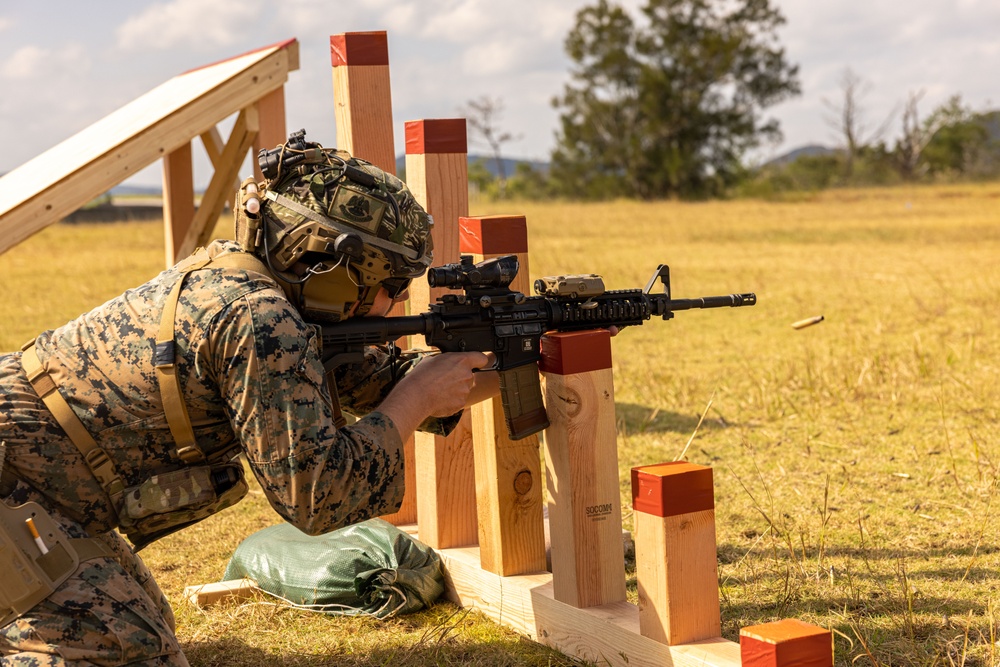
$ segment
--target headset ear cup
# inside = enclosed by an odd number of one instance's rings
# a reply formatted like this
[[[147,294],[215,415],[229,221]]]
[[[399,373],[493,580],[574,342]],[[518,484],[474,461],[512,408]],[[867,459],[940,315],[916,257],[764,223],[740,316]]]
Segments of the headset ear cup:
[[[333,244],[334,251],[341,256],[345,256],[350,260],[356,261],[361,261],[363,257],[364,244],[361,238],[355,234],[344,233],[337,237]]]

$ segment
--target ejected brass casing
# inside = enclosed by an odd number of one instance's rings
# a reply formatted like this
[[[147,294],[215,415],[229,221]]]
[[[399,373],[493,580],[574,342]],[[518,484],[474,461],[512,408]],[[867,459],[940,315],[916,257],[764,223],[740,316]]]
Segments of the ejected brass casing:
[[[825,316],[820,315],[794,322],[791,326],[795,329],[800,329],[808,327],[819,323],[823,321]]]

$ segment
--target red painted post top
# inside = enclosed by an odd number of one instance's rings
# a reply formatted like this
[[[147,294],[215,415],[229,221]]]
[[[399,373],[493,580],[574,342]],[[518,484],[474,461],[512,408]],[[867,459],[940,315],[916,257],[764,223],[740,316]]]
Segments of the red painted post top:
[[[713,468],[682,461],[635,467],[631,471],[633,509],[660,517],[666,517],[695,512],[714,509]]]
[[[499,216],[459,217],[459,230],[460,252],[486,255],[491,254],[514,254],[527,252],[527,232],[525,216]]]
[[[387,33],[383,31],[371,32],[349,32],[330,36],[331,63],[333,67],[349,65],[360,66],[389,65],[387,39]]]
[[[410,121],[405,122],[405,151],[407,155],[424,154],[467,153],[467,141],[466,118],[456,119],[429,119]]]
[[[576,332],[560,332],[543,335],[541,339],[542,347],[539,367],[542,372],[566,375],[608,369],[612,367],[610,332],[604,329]]]
[[[786,619],[781,621],[742,628],[740,634],[741,662],[744,667],[833,667],[833,651],[832,634],[829,630],[794,619]]]

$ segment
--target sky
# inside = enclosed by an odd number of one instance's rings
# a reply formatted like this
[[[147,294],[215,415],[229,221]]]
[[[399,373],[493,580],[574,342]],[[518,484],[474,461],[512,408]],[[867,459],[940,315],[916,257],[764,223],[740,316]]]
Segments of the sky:
[[[502,148],[506,157],[546,161],[555,143],[559,112],[550,103],[569,80],[570,62],[562,47],[578,10],[594,0],[158,0],[132,0],[0,2],[0,174],[13,169],[169,79],[188,70],[293,37],[300,43],[300,69],[291,73],[285,89],[288,131],[305,128],[310,139],[334,147],[336,138],[328,36],[342,32],[387,30],[397,153],[402,151],[405,120],[459,117],[468,101],[486,96],[500,100],[505,107],[497,125],[516,136]],[[842,80],[848,67],[866,83],[861,101],[863,116],[872,130],[896,112],[886,139],[899,134],[901,108],[909,94],[923,91],[919,112],[925,115],[957,93],[976,112],[1000,106],[1000,91],[994,74],[1000,67],[1000,3],[995,0],[772,0],[788,21],[778,34],[790,62],[799,65],[802,94],[766,110],[766,116],[780,120],[784,141],[764,148],[753,159],[763,160],[807,144],[837,145],[837,136],[830,123],[830,106],[842,101]],[[160,186],[160,167],[157,163],[128,179],[130,184]],[[212,172],[198,146],[195,167],[196,186],[205,186]],[[643,0],[620,0],[636,18]],[[489,152],[470,135],[470,153]]]

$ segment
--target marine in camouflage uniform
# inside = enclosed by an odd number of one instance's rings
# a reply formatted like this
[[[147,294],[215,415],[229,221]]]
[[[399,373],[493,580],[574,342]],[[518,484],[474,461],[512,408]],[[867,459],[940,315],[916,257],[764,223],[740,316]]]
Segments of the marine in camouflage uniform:
[[[314,535],[399,509],[404,489],[402,441],[392,421],[377,408],[397,380],[420,360],[410,355],[393,361],[385,349],[368,348],[363,364],[338,368],[336,382],[343,409],[360,417],[353,425],[337,429],[316,328],[306,322],[273,277],[241,269],[213,266],[187,274],[175,315],[177,369],[197,443],[209,455],[239,447],[271,505],[285,520]],[[120,664],[187,665],[174,634],[172,611],[149,572],[116,531],[116,514],[104,489],[26,378],[19,353],[0,355],[0,441],[6,442],[6,456],[0,476],[0,498],[11,507],[32,500],[44,506],[69,537],[100,537],[115,555],[83,561],[73,575],[44,601],[0,631],[0,665]],[[110,458],[126,488],[183,466],[166,421],[151,354],[167,296],[182,274],[176,266],[69,323],[37,337],[35,349],[63,397]],[[426,420],[421,429],[446,434],[457,423],[458,417]],[[242,250],[233,242],[217,241],[202,252],[214,257]]]

